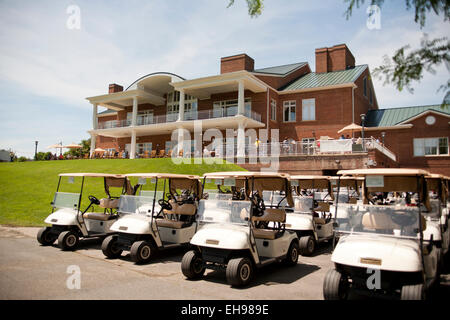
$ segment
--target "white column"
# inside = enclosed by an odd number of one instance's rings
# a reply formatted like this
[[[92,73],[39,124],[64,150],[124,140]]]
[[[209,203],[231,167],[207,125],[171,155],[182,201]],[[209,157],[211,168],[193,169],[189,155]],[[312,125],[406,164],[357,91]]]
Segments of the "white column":
[[[90,156],[92,156],[93,155],[95,151],[94,151],[96,147],[96,138],[97,136],[93,134],[91,134],[91,141],[90,152]]]
[[[182,90],[179,90],[180,94],[179,105],[179,114],[178,121],[184,121],[185,102],[185,94],[184,89],[180,89]]]
[[[131,124],[132,126],[136,126],[137,122],[138,104],[138,99],[135,95],[135,97],[133,97],[133,101],[132,118],[132,122]]]
[[[184,155],[184,131],[182,127],[178,128],[178,141],[177,156],[181,155],[180,154],[180,150],[181,152],[182,150]]]
[[[238,83],[238,115],[245,115],[245,91],[244,82],[243,80],[239,80]]]
[[[237,157],[240,158],[244,158],[245,156],[245,126],[243,121],[240,121],[239,123],[237,135]]]
[[[95,103],[93,105],[93,128],[94,130],[98,129],[98,105],[99,104]]]
[[[131,141],[131,147],[130,154],[129,158],[131,159],[135,159],[136,149],[136,134],[135,130],[132,130]]]

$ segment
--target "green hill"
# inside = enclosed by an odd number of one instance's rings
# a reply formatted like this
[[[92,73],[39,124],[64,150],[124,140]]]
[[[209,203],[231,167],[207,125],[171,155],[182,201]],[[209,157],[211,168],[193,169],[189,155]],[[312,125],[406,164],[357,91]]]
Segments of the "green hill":
[[[176,165],[169,159],[138,159],[134,160],[124,159],[110,159],[106,160],[77,160],[24,162],[18,163],[0,163],[0,224],[20,226],[39,226],[44,225],[44,220],[51,212],[50,202],[52,201],[57,186],[59,173],[90,172],[113,173],[139,173],[150,172],[192,174],[202,175],[207,172],[230,171],[240,171],[245,170],[238,166],[227,163],[210,165],[205,163],[199,164],[186,164]],[[90,194],[100,198],[105,196],[103,180],[98,178],[86,178],[83,201],[86,205],[85,198]],[[62,181],[62,187],[60,191],[73,192],[79,192],[80,183],[76,180],[74,184],[68,184],[67,181]]]

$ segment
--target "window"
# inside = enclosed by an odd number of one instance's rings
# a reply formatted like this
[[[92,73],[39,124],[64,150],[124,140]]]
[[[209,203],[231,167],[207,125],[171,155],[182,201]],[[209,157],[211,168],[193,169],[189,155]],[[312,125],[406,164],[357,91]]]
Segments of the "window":
[[[369,101],[372,106],[373,104],[373,91],[372,87],[370,87],[369,94]]]
[[[143,111],[138,111],[137,115],[136,124],[138,125],[142,125],[153,124],[153,110],[141,110]],[[130,125],[131,125],[132,121],[132,112],[128,112],[127,115],[127,124]]]
[[[136,152],[139,154],[145,154],[143,153],[148,152],[150,154],[152,150],[152,143],[140,143],[136,145]]]
[[[180,91],[174,91],[167,94],[167,121],[175,121],[178,119],[179,111]],[[194,97],[189,95],[185,95],[185,106],[184,110],[185,114],[185,120],[193,120],[197,119],[197,99]]]
[[[302,121],[314,121],[315,119],[315,99],[306,99],[302,100]]]
[[[283,104],[283,121],[286,122],[295,122],[296,120],[296,101],[285,101]]]
[[[237,115],[238,111],[238,101],[237,99],[235,100],[217,101],[213,103],[213,114],[214,118],[225,117],[233,116]],[[245,115],[249,117],[251,113],[251,99],[249,98],[245,98]]]
[[[413,140],[414,148],[414,156],[423,156],[444,155],[449,155],[448,148],[448,140],[447,136],[442,138],[431,138],[415,139]]]
[[[315,138],[303,138],[302,141],[302,153],[305,154],[312,154],[314,153],[315,143]]]
[[[271,105],[270,103],[271,109],[271,115],[270,119],[274,121],[276,121],[276,104],[277,106],[276,100],[272,99],[271,100]]]
[[[363,93],[366,98],[367,96],[367,80],[366,76],[363,80]]]

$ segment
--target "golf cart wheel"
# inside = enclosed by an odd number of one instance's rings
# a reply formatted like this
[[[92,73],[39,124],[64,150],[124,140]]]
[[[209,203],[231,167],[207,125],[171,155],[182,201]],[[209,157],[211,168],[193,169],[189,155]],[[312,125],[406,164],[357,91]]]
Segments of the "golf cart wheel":
[[[287,253],[286,258],[284,261],[287,266],[293,266],[297,265],[299,254],[299,244],[295,241],[293,241],[290,246]]]
[[[73,231],[65,231],[61,233],[60,234],[58,238],[58,245],[63,251],[73,250],[77,247],[79,240],[79,238],[77,234]]]
[[[304,256],[309,256],[313,254],[315,247],[315,241],[312,236],[304,236],[300,238],[299,242],[299,246],[300,254]]]
[[[123,250],[118,247],[117,240],[117,236],[112,235],[105,238],[102,243],[102,251],[104,255],[108,258],[113,259],[118,258],[122,255]]]
[[[247,285],[250,281],[252,277],[253,273],[253,266],[251,260],[247,258],[243,257],[244,258],[237,258],[229,260],[226,269],[226,274],[227,282],[232,286],[237,286],[235,287],[243,286]]]
[[[340,272],[334,269],[328,271],[325,277],[323,285],[323,295],[325,300],[346,300],[348,296],[348,292],[349,286],[348,279]]]
[[[55,241],[56,239],[55,235],[54,235],[50,233],[51,229],[51,227],[45,227],[41,229],[40,229],[37,235],[37,240],[41,245],[46,246],[52,245]]]
[[[197,252],[193,250],[189,251],[183,256],[181,264],[182,273],[189,279],[197,279],[204,275],[205,269],[204,265],[203,267],[203,262],[201,258]]]
[[[406,285],[402,286],[401,293],[401,300],[425,300],[425,292],[423,284],[417,284],[413,285]]]
[[[145,263],[151,260],[151,259],[154,255],[156,250],[156,247],[149,241],[138,241],[133,243],[131,247],[130,254],[131,260],[136,263]]]

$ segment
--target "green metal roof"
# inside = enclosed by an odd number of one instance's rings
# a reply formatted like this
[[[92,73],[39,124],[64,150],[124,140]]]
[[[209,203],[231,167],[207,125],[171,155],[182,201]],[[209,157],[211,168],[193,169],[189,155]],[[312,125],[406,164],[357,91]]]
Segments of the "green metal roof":
[[[360,76],[368,67],[368,65],[360,65],[350,69],[339,71],[330,72],[324,73],[309,73],[289,84],[284,88],[280,91],[287,91],[304,89],[311,88],[323,87],[342,84],[349,83],[354,83]]]
[[[99,115],[103,115],[113,113],[117,113],[117,111],[109,109],[106,110],[98,113]]]
[[[423,113],[429,110],[432,110],[446,115],[450,115],[450,108],[441,108],[441,105],[430,105],[428,106],[420,106],[406,107],[372,110],[368,112],[366,121],[365,125],[368,127],[383,127],[394,126],[398,124]]]
[[[279,66],[265,68],[259,69],[254,70],[255,73],[264,73],[278,75],[285,75],[297,69],[306,65],[307,65],[307,62],[302,62],[298,63]]]

